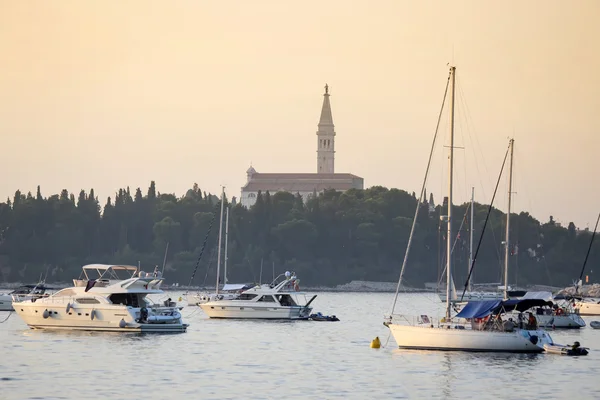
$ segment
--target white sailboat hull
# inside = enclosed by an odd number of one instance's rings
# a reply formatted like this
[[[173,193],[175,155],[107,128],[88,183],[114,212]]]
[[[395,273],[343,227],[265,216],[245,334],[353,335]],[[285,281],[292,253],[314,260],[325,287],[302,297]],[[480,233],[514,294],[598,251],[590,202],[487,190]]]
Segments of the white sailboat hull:
[[[600,304],[596,303],[588,302],[578,302],[574,304],[574,308],[579,311],[577,312],[581,315],[600,315]]]
[[[538,353],[544,351],[544,344],[553,342],[550,336],[544,330],[529,331],[518,329],[512,332],[489,331],[479,330],[446,328],[446,327],[413,326],[389,323],[388,326],[399,348],[408,349],[433,350],[490,352],[511,352]],[[533,343],[536,339],[531,338],[537,337],[537,342]]]
[[[269,319],[290,320],[307,319],[312,309],[311,307],[297,306],[278,306],[273,304],[264,306],[256,302],[245,302],[233,300],[222,300],[220,301],[213,301],[205,303],[199,305],[206,314],[211,318],[248,319]]]
[[[586,326],[585,322],[579,315],[575,314],[571,314],[567,315],[536,315],[538,326],[546,328],[557,328],[578,329]]]

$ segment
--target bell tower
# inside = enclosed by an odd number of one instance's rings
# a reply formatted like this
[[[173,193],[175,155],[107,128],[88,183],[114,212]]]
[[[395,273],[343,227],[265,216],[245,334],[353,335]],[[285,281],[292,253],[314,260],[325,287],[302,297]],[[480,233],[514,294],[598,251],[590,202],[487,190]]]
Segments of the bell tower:
[[[326,83],[322,108],[317,133],[318,140],[317,159],[317,173],[330,174],[334,174],[335,142],[335,134],[330,103],[329,87]]]

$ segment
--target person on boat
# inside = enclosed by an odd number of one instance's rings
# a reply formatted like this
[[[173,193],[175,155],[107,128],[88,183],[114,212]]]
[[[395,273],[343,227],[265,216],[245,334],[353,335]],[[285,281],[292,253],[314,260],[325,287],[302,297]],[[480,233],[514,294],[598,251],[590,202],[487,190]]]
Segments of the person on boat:
[[[537,321],[533,313],[529,312],[528,323],[528,328],[532,330],[538,329],[537,328]]]
[[[518,327],[519,329],[523,329],[523,323],[524,319],[523,314],[521,311],[518,315]]]
[[[577,352],[579,349],[580,345],[581,344],[577,341],[576,340],[572,346],[572,350],[575,352]]]

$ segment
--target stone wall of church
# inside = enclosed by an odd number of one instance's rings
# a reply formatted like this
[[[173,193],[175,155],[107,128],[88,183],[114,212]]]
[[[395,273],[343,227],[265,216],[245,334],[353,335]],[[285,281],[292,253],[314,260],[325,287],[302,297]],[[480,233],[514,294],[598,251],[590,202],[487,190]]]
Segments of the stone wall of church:
[[[243,206],[249,208],[256,203],[257,195],[258,197],[258,192],[250,192],[242,191],[240,201]],[[298,193],[302,196],[304,202],[308,201],[308,199],[314,195],[314,191],[309,191],[310,192],[296,192],[292,193],[295,195]],[[269,193],[272,195],[275,193]]]

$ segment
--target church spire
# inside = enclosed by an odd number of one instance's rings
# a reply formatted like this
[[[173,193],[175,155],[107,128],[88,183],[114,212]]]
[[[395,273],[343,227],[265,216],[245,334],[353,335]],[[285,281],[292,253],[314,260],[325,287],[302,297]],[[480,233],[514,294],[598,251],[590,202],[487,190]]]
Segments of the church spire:
[[[334,164],[335,148],[334,144],[335,140],[335,133],[329,97],[330,97],[328,84],[326,84],[324,96],[317,134],[318,138],[317,173],[325,173],[334,174]]]
[[[325,85],[325,90],[323,103],[319,122],[319,126],[324,125],[329,125],[333,126],[333,122],[330,102],[329,97],[330,97],[328,84]]]

